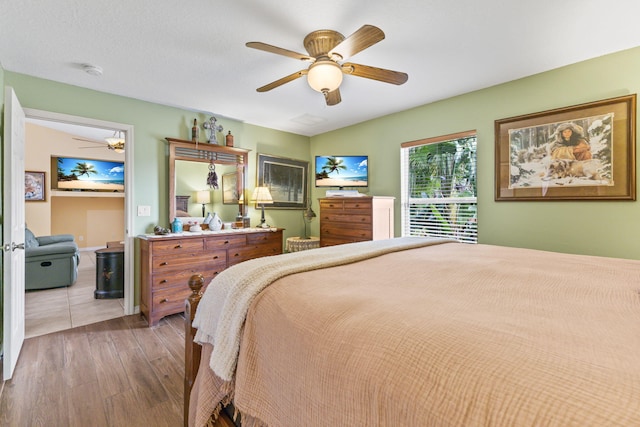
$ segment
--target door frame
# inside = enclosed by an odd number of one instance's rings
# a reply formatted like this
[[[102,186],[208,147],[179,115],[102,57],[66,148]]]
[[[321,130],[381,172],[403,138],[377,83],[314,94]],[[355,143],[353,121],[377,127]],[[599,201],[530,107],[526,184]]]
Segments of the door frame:
[[[135,246],[134,237],[131,233],[134,222],[133,211],[134,175],[133,171],[134,159],[134,125],[119,123],[84,117],[28,108],[24,108],[26,119],[36,119],[70,124],[75,125],[111,129],[124,132],[127,147],[125,151],[125,198],[124,207],[125,215],[124,224],[125,228],[124,233],[125,254],[124,261],[124,314],[128,315],[137,313],[135,305],[134,258]]]

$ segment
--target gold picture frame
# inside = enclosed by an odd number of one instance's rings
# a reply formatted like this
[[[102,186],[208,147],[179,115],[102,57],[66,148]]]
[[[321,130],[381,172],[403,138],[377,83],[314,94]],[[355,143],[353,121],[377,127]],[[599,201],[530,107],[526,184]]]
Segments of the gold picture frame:
[[[568,200],[636,200],[635,142],[636,94],[530,114],[495,121],[495,201]]]

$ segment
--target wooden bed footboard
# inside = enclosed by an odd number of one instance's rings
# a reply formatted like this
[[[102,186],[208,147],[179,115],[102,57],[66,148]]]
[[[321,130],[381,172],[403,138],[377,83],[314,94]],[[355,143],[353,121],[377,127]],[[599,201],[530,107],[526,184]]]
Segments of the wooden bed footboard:
[[[204,285],[204,276],[197,274],[190,277],[188,284],[193,293],[185,300],[185,349],[184,394],[184,426],[188,427],[190,394],[198,371],[201,357],[201,346],[194,341],[196,330],[192,326],[193,320],[199,303],[202,297],[202,289]]]
[[[198,372],[201,359],[202,346],[194,341],[196,330],[192,325],[198,305],[203,295],[204,278],[201,274],[197,274],[190,277],[188,284],[192,293],[185,301],[185,348],[184,393],[184,427],[189,427],[189,417],[190,395]],[[222,410],[213,425],[215,427],[234,427],[237,425]]]

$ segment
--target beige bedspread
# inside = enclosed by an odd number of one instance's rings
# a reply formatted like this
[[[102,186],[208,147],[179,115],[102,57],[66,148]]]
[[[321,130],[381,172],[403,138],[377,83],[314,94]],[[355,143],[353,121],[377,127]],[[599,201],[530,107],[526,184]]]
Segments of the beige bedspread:
[[[234,386],[226,382],[225,399],[232,396],[239,411],[270,426],[640,426],[640,262],[491,246],[449,243],[394,253],[348,265],[290,275],[274,282],[254,299],[245,324]],[[197,379],[219,385],[223,382],[208,372]],[[209,401],[198,422],[218,403]],[[209,388],[202,396],[216,392]]]
[[[235,371],[240,344],[241,332],[248,309],[255,296],[277,279],[291,274],[351,263],[393,252],[418,247],[444,243],[452,240],[435,238],[403,237],[400,238],[358,242],[347,246],[343,245],[322,248],[312,251],[297,252],[279,256],[257,258],[233,266],[225,270],[214,279],[208,287],[198,307],[192,326],[198,329],[194,340],[200,344],[209,343],[213,345],[209,366],[222,380],[231,380]]]

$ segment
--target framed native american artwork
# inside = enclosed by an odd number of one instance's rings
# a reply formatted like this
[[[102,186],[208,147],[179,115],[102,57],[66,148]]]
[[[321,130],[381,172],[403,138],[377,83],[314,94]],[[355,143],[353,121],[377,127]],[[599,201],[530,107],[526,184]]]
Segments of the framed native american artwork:
[[[635,136],[636,94],[509,118],[495,121],[495,201],[546,200],[636,200],[635,175]]]

